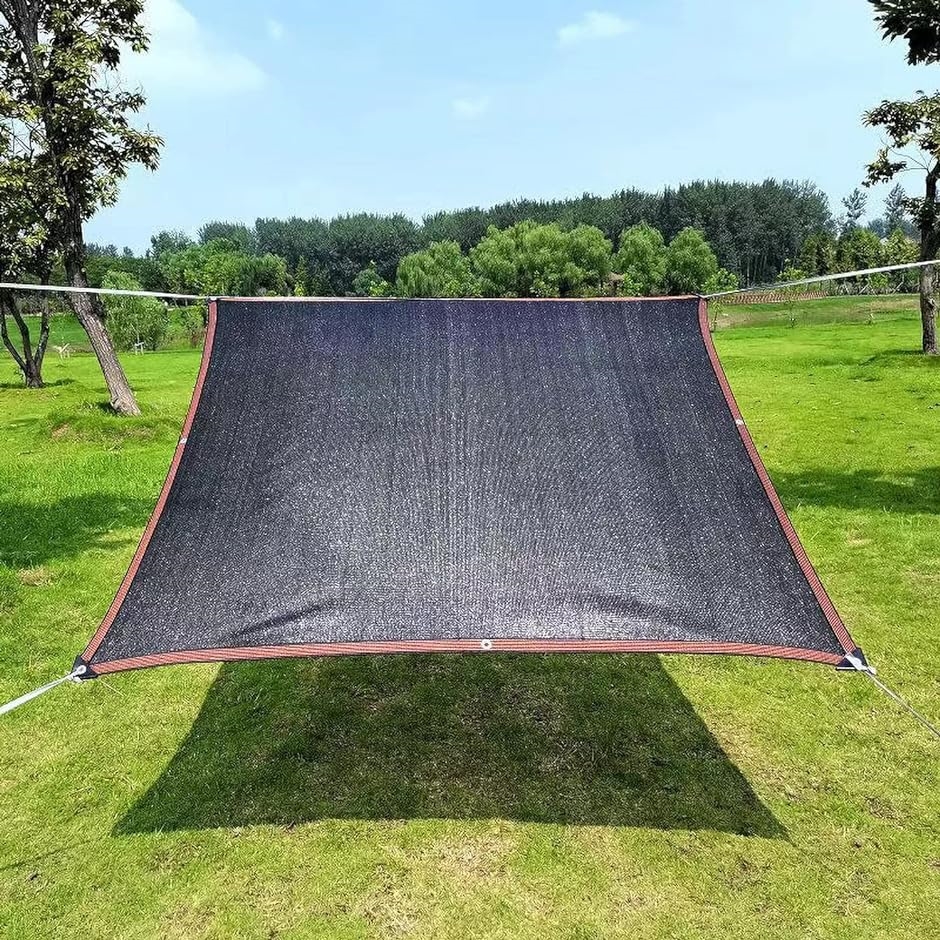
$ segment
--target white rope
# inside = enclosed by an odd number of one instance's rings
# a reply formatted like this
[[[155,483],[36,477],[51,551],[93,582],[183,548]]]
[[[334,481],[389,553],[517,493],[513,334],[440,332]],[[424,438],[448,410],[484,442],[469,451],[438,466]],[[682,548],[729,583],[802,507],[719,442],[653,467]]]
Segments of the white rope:
[[[63,285],[50,285],[1,282],[0,289],[17,290],[31,290],[62,293],[80,293],[104,295],[151,297],[182,300],[204,301],[208,299],[207,295],[192,295],[167,292],[84,287],[78,287]]]
[[[875,685],[914,717],[919,722],[935,736],[940,740],[940,730],[897,693],[892,690],[874,675],[872,671],[864,670]]]
[[[897,693],[891,689],[877,677],[877,670],[858,656],[848,652],[844,658],[856,671],[866,674],[878,688],[907,711],[919,722],[940,740],[940,730]]]
[[[6,714],[49,691],[61,684],[70,681],[81,681],[80,677],[86,672],[86,665],[80,665],[67,675],[51,682],[19,697],[1,706],[0,707],[0,715]]]
[[[752,292],[764,292],[777,291],[792,287],[819,283],[841,279],[891,272],[891,271],[916,269],[940,264],[940,259],[922,261],[864,269],[810,277],[781,283],[758,285],[702,295],[706,300],[737,294]]]

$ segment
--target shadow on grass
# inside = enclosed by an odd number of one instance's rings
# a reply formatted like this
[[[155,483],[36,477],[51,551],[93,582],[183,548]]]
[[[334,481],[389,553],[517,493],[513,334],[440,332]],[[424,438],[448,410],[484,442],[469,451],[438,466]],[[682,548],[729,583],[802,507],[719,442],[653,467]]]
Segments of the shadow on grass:
[[[841,473],[822,471],[814,471],[798,474],[774,473],[775,486],[785,505],[791,509],[800,504],[853,509],[878,510],[905,514],[926,513],[940,513],[940,467],[922,469],[911,473],[894,475],[871,470],[861,470]]]
[[[910,348],[886,349],[862,360],[860,365],[883,364],[893,364],[899,362],[910,362],[923,363],[929,367],[940,361],[935,357],[925,355],[922,350]]]
[[[71,557],[97,544],[113,529],[145,524],[153,507],[152,501],[118,497],[105,493],[92,493],[62,499],[52,503],[30,502],[0,499],[0,563],[15,568],[32,567],[58,558]],[[108,540],[110,548],[136,539]]]
[[[656,658],[599,656],[454,656],[440,655],[325,659],[225,665],[213,685],[188,736],[158,780],[115,827],[114,834],[271,824],[287,825],[328,818],[381,820],[437,818],[497,818],[550,823],[652,827],[660,829],[706,829],[779,838],[786,832],[761,802]]]
[[[0,389],[22,390],[31,393],[37,390],[32,389],[27,389],[24,382],[22,380],[18,381],[6,382],[0,382]],[[75,384],[74,378],[62,378],[54,381],[46,381],[43,386],[44,389],[65,386]]]

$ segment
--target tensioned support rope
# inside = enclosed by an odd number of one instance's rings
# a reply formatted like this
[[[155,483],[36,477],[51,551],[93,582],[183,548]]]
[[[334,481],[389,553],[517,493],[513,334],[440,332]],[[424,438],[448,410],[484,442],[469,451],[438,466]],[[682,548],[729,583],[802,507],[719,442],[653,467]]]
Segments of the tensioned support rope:
[[[877,687],[909,713],[930,732],[940,740],[940,729],[932,723],[912,706],[901,696],[890,688],[871,672],[869,671],[865,673]]]
[[[793,287],[896,271],[917,269],[940,264],[940,259],[915,262],[821,275],[784,282],[758,285],[702,295],[704,299],[709,300],[726,296],[754,292],[764,292],[777,291]]]
[[[80,682],[87,668],[85,665],[79,665],[70,673],[0,706],[0,715],[6,714],[62,684],[71,681]]]
[[[210,298],[206,295],[194,295],[168,292],[104,288],[78,287],[66,285],[50,285],[1,282],[0,289],[17,290],[23,291],[30,290],[58,293],[69,293],[149,297],[181,300],[204,301]]]
[[[862,659],[852,654],[847,654],[845,660],[857,671],[863,673],[883,692],[903,708],[936,737],[940,740],[940,730],[912,706],[901,696],[889,687],[877,677],[877,670]]]

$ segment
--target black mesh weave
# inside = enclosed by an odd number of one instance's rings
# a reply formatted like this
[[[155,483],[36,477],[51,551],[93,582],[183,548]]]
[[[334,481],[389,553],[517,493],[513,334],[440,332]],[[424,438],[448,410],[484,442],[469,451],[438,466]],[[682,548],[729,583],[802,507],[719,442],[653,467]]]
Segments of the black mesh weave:
[[[204,388],[173,487],[130,588],[91,664],[175,651],[317,643],[482,638],[656,640],[759,644],[840,654],[843,649],[794,555],[739,435],[701,337],[697,301],[509,302],[495,301],[220,302],[214,343]]]

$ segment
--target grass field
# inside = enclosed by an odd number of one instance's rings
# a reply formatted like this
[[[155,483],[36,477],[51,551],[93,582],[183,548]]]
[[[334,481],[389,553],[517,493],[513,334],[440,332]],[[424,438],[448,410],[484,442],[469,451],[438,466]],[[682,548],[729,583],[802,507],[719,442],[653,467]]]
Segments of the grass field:
[[[426,938],[928,938],[940,936],[940,746],[862,677],[807,664],[699,657],[449,657],[439,656],[163,668],[59,689],[0,722],[0,935],[10,938],[308,938],[413,937]],[[881,306],[873,322],[823,323],[809,310],[793,329],[785,323],[719,331],[718,347],[754,436],[803,540],[849,626],[885,680],[940,718],[940,365],[918,355],[919,326],[910,301]],[[96,627],[122,576],[163,480],[199,362],[193,351],[167,351],[124,360],[146,415],[118,420],[104,412],[104,387],[92,358],[49,359],[45,391],[22,390],[7,362],[0,377],[0,461],[0,700],[62,674]]]

